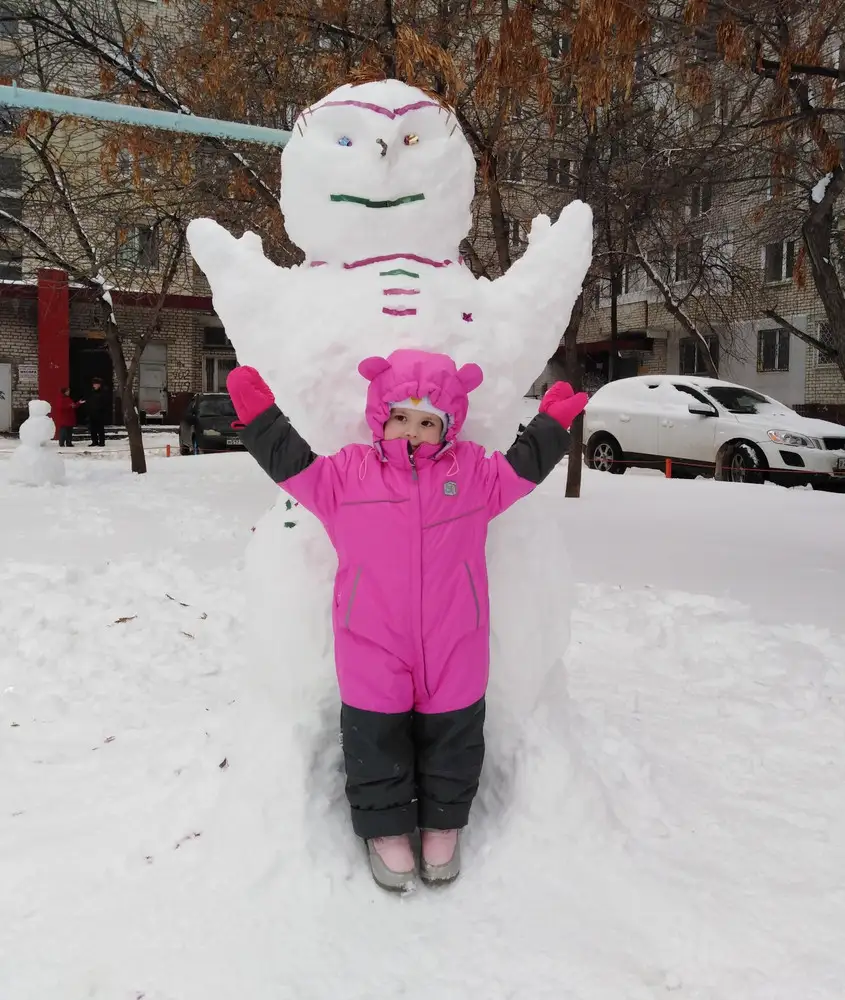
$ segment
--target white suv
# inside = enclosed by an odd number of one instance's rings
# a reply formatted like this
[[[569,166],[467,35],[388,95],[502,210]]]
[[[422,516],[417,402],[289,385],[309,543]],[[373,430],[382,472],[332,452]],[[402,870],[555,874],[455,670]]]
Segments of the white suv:
[[[787,406],[750,389],[727,382],[700,377],[660,375],[631,377],[607,384],[592,395],[585,414],[584,436],[586,461],[590,468],[619,473],[632,466],[664,468],[666,458],[671,459],[673,472],[682,475],[711,474],[734,481],[759,482],[768,479],[787,485],[821,482],[845,484],[845,426],[822,420],[802,417]]]

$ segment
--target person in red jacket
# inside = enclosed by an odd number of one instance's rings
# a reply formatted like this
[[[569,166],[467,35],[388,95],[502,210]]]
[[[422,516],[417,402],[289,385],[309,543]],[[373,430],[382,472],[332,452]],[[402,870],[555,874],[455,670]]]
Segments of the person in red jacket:
[[[71,397],[69,388],[62,388],[60,400],[54,410],[54,420],[58,429],[59,447],[73,447],[72,437],[74,428],[77,422],[76,417],[76,410],[85,400],[74,401]]]

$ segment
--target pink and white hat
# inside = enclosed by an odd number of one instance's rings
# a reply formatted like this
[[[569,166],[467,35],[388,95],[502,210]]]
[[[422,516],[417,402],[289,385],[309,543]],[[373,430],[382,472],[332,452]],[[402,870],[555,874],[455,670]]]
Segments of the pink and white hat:
[[[390,402],[389,406],[391,411],[395,409],[403,409],[414,410],[436,416],[441,420],[444,435],[449,428],[451,421],[450,416],[444,411],[434,406],[429,397],[427,396],[421,398],[413,397],[409,397],[404,400],[396,402]]]

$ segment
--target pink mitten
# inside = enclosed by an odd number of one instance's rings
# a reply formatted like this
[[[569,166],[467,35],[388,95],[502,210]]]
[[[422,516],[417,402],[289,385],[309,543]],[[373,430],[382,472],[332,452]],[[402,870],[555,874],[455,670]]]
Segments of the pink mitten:
[[[585,409],[589,398],[586,393],[580,392],[575,394],[570,384],[561,381],[554,384],[545,394],[540,405],[539,412],[550,416],[568,430],[577,416]]]
[[[237,414],[240,423],[247,425],[276,402],[272,392],[256,369],[248,366],[241,366],[232,370],[227,377],[227,387]]]

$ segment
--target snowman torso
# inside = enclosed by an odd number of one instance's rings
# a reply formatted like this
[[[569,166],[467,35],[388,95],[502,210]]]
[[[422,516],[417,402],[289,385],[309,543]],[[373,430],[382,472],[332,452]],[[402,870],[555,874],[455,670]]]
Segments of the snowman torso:
[[[19,432],[20,444],[13,454],[10,463],[10,480],[28,485],[44,485],[62,482],[64,477],[64,465],[60,457],[45,446],[55,436],[55,426],[49,415],[51,408],[48,402],[40,400],[34,400],[29,403],[29,417],[21,426]]]

